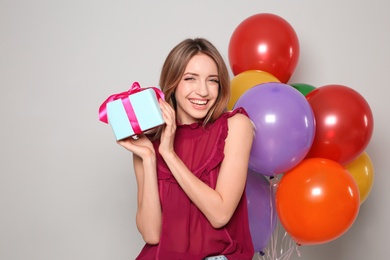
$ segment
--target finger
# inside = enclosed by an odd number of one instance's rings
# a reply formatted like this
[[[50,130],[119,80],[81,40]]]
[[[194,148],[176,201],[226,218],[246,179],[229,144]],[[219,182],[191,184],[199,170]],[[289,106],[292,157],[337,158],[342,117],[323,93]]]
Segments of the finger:
[[[160,101],[160,105],[163,115],[163,117],[167,124],[168,123],[173,124],[175,121],[175,110],[171,107],[172,106],[165,101],[161,100]]]

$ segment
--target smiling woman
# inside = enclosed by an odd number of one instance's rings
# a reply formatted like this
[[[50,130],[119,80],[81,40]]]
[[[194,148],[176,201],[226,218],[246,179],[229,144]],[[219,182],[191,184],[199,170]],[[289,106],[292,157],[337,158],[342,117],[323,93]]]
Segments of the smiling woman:
[[[202,120],[210,109],[215,103],[218,96],[219,80],[217,67],[212,58],[204,54],[196,54],[188,63],[184,74],[175,92],[175,96],[177,116],[178,121],[183,124],[190,124]]]
[[[254,250],[249,229],[245,188],[250,150],[253,142],[253,127],[245,110],[240,108],[227,112],[226,108],[230,95],[230,82],[227,68],[218,50],[206,38],[185,39],[171,50],[163,66],[160,79],[160,85],[166,99],[159,102],[165,124],[153,132],[140,136],[139,140],[125,139],[118,143],[133,153],[134,166],[138,189],[137,226],[146,243],[137,259],[208,259],[252,259]]]

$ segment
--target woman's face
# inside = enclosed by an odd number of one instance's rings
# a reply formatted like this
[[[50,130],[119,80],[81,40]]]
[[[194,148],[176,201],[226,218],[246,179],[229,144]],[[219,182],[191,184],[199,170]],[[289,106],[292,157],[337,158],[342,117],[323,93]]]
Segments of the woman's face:
[[[214,104],[218,96],[219,86],[219,79],[217,65],[210,57],[202,53],[200,53],[191,58],[187,65],[185,70],[175,92],[175,96],[177,107],[177,114],[176,112],[177,119],[180,124],[189,124],[200,121],[206,116],[208,111]]]

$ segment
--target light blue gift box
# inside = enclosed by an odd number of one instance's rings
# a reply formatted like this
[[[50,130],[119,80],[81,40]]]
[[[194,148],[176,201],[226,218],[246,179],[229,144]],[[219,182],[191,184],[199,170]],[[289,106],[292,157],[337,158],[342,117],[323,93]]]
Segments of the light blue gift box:
[[[138,121],[139,126],[143,132],[151,129],[165,123],[162,117],[162,113],[157,99],[155,91],[151,88],[147,88],[139,92],[129,95],[128,97]],[[116,138],[116,140],[119,140],[135,135],[134,131],[131,125],[121,99],[120,99],[107,103],[107,115],[109,123],[112,128]]]

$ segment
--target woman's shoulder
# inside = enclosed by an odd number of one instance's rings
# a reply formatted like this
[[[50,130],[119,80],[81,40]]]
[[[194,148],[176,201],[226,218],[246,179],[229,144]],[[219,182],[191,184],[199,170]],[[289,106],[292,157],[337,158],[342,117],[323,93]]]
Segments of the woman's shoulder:
[[[248,114],[247,113],[244,108],[240,107],[233,110],[226,112],[226,116],[229,120],[228,119],[229,124],[239,124],[243,123],[243,124],[251,122],[251,121]]]
[[[240,131],[242,131],[246,133],[250,131],[254,131],[254,124],[253,124],[244,108],[237,108],[233,110],[226,113],[230,114],[228,116],[228,126],[230,130],[234,130],[236,129]]]

